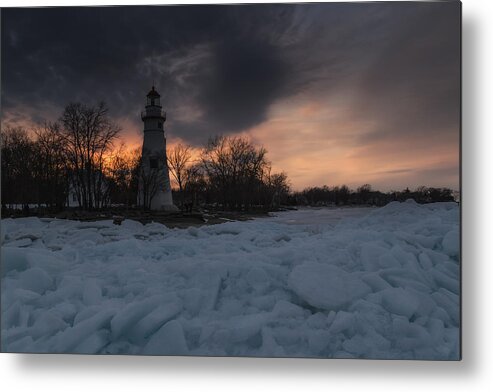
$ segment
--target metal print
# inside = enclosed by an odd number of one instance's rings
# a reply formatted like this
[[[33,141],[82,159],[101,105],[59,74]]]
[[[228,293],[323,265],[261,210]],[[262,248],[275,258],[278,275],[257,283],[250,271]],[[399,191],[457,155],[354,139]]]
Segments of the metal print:
[[[2,352],[40,353],[460,360],[460,65],[461,2],[435,2],[396,2],[112,7],[13,8],[1,9],[1,127],[1,348]]]

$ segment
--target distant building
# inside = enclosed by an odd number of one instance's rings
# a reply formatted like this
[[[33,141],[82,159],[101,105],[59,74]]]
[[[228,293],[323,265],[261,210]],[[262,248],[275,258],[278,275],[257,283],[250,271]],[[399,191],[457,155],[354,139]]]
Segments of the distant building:
[[[153,210],[177,211],[177,207],[173,204],[166,152],[166,140],[164,130],[164,123],[166,120],[166,114],[163,110],[160,101],[160,96],[153,85],[151,90],[147,95],[147,99],[145,109],[141,114],[142,121],[144,122],[144,137],[142,153],[142,164],[139,182],[138,204]]]

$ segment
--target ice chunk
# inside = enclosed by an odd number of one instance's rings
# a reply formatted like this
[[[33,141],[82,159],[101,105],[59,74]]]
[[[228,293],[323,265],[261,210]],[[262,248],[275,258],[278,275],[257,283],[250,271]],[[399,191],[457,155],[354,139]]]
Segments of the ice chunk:
[[[61,316],[63,320],[71,324],[73,324],[73,322],[74,318],[77,313],[77,308],[73,303],[67,302],[63,302],[58,304],[53,308]]]
[[[450,295],[447,295],[447,291],[443,289],[438,290],[440,291],[435,292],[431,295],[437,304],[439,306],[446,311],[447,315],[451,318],[455,325],[458,325],[460,318],[460,310],[457,302],[454,301]]]
[[[440,252],[428,249],[424,249],[423,251],[430,259],[434,265],[439,264],[446,262],[450,260],[448,255],[445,254]]]
[[[380,268],[393,268],[400,267],[400,263],[398,259],[392,254],[388,252],[383,254],[379,257],[379,264]]]
[[[301,338],[301,332],[298,328],[294,328],[286,326],[279,326],[272,329],[274,337],[277,343],[284,347],[295,346],[300,344]]]
[[[439,343],[443,341],[444,339],[445,331],[445,327],[443,321],[435,318],[430,318],[428,322],[429,331],[432,338],[434,342]]]
[[[110,333],[107,329],[102,329],[90,335],[84,340],[74,349],[73,353],[88,354],[97,354],[102,348],[108,344],[110,340],[109,339]]]
[[[58,332],[63,330],[68,327],[67,323],[53,311],[47,310],[40,314],[38,318],[35,321],[31,329],[31,335],[36,339],[43,336],[55,335]]]
[[[171,320],[163,326],[151,337],[141,353],[145,355],[188,355],[188,349],[182,326],[178,320]]]
[[[432,270],[432,275],[437,285],[440,287],[446,288],[448,290],[456,294],[459,294],[460,287],[458,279],[451,278],[451,277],[435,268],[435,269]]]
[[[35,292],[42,295],[45,291],[51,287],[53,283],[50,277],[43,269],[36,267],[24,271],[19,274],[19,280],[21,288]]]
[[[164,296],[156,295],[145,300],[132,302],[117,313],[111,322],[112,339],[116,339],[123,335],[131,327],[141,319],[141,318],[149,313],[165,300]]]
[[[190,314],[194,316],[198,314],[201,308],[202,303],[203,299],[203,291],[196,287],[194,287],[187,290],[183,293],[183,299],[184,307]]]
[[[391,341],[387,339],[373,330],[374,329],[369,329],[365,335],[358,334],[354,336],[350,339],[346,340],[342,343],[343,348],[348,352],[355,355],[359,357],[372,357],[377,358],[381,357],[381,353],[389,350],[391,346]]]
[[[273,240],[277,242],[284,241],[288,242],[291,241],[291,237],[288,235],[284,233],[282,233],[273,237]]]
[[[411,289],[407,289],[414,294],[419,303],[418,307],[415,312],[415,316],[425,317],[429,316],[436,308],[436,304],[432,297],[431,297],[429,293],[425,293]]]
[[[34,242],[30,239],[32,238],[25,238],[27,237],[13,241],[9,242],[4,245],[6,247],[19,247],[17,248],[25,247],[29,247]]]
[[[426,253],[423,252],[419,254],[418,259],[419,257],[419,262],[421,266],[424,270],[430,270],[433,266],[433,264],[430,258]]]
[[[19,325],[19,316],[21,305],[18,300],[13,303],[6,310],[2,303],[2,316],[1,320],[2,326],[2,331]]]
[[[102,310],[101,306],[87,306],[89,307],[84,307],[81,311],[76,314],[73,321],[73,325],[77,324],[93,316],[98,313]]]
[[[139,341],[147,338],[167,322],[179,314],[183,308],[181,302],[177,301],[178,302],[173,302],[160,306],[139,321],[135,325],[130,331],[129,334],[133,339],[135,341]]]
[[[295,318],[303,317],[305,312],[304,309],[294,304],[284,300],[279,300],[274,307],[273,312],[280,317]]]
[[[199,230],[195,227],[192,226],[187,229],[188,233],[192,236],[197,237],[199,236]]]
[[[40,294],[33,291],[19,288],[20,289],[15,289],[13,293],[13,298],[14,298],[25,304],[31,303],[40,298],[41,296]]]
[[[110,321],[116,312],[112,309],[109,309],[102,311],[87,319],[82,321],[70,328],[67,328],[62,332],[56,335],[56,341],[52,352],[59,353],[67,353],[74,352],[73,350],[77,347],[81,349],[80,343],[85,340],[98,330],[104,327],[109,327]]]
[[[380,276],[379,273],[370,273],[372,274],[367,274],[362,276],[362,280],[367,284],[370,286],[374,293],[383,290],[387,288],[391,288],[391,285]]]
[[[411,291],[401,288],[389,288],[391,289],[386,289],[381,292],[382,300],[382,304],[385,309],[391,313],[399,315],[405,316],[409,319],[415,313],[419,305],[419,301],[416,297]]]
[[[329,327],[334,321],[336,317],[337,313],[333,310],[332,310],[328,313],[327,317],[326,322]]]
[[[399,349],[403,351],[413,350],[419,348],[430,346],[432,342],[431,336],[426,329],[422,326],[416,323],[410,323],[400,318],[396,318],[393,323],[393,327],[396,337],[396,341],[395,346]]]
[[[27,269],[29,265],[26,256],[26,250],[22,249],[5,247],[2,246],[1,251],[1,269],[2,277],[6,276],[10,271],[23,271]]]
[[[82,296],[83,301],[85,305],[96,305],[100,303],[102,299],[102,291],[100,285],[99,286],[95,280],[88,280],[85,285]]]
[[[328,331],[332,334],[336,334],[348,330],[354,330],[355,324],[355,318],[354,314],[344,311],[338,311],[335,318],[330,327]]]
[[[261,310],[267,311],[272,309],[274,306],[276,302],[276,297],[273,295],[262,295],[264,296],[255,297],[250,300],[251,305]]]
[[[459,250],[460,244],[460,234],[458,229],[453,229],[448,232],[444,237],[442,241],[442,245],[444,252],[448,255],[452,257],[454,257],[458,256],[460,249]]]
[[[317,329],[319,330],[308,330],[307,332],[308,346],[311,353],[318,355],[323,351],[324,351],[328,344],[331,336],[330,332],[323,330]]]
[[[266,356],[272,356],[285,357],[286,353],[284,349],[277,343],[274,337],[273,333],[272,328],[264,327],[261,332],[262,342],[261,353]]]
[[[22,327],[27,327],[29,323],[31,318],[32,306],[28,305],[29,306],[21,306],[19,310],[19,326]]]
[[[327,327],[328,321],[327,316],[324,314],[320,312],[314,314],[309,316],[307,320],[307,325],[311,328],[322,329]],[[335,316],[335,311],[334,314]]]
[[[230,320],[230,324],[232,328],[232,333],[231,340],[236,343],[245,341],[250,338],[259,333],[263,326],[265,326],[272,317],[270,313],[259,313],[243,316],[234,317]]]
[[[28,262],[31,267],[37,267],[42,269],[51,276],[55,276],[59,274],[62,269],[67,265],[66,260],[64,260],[52,251],[44,249],[36,249],[35,251],[30,249],[26,255]]]
[[[121,227],[123,228],[133,232],[138,232],[143,230],[143,224],[137,221],[127,219],[123,221],[122,220]]]
[[[264,269],[258,267],[254,267],[247,273],[246,278],[247,282],[257,291],[261,293],[265,292],[268,288],[270,284],[270,279],[268,275]]]
[[[215,309],[221,287],[222,280],[220,275],[211,273],[201,276],[201,286],[206,288],[202,288],[203,294],[203,298],[201,302],[202,309],[201,310],[202,312],[207,311],[211,311]]]
[[[359,298],[363,297],[372,291],[371,288],[358,277],[344,271],[336,266],[309,262],[296,267],[289,276],[288,285],[297,295],[309,304],[318,308],[330,310],[338,310],[349,304]]]
[[[379,263],[379,259],[382,255],[387,253],[389,250],[371,243],[365,243],[361,249],[361,253],[360,257],[363,267],[367,271],[377,271],[380,267]]]
[[[34,344],[34,339],[30,336],[24,336],[24,337],[20,339],[8,344],[7,346],[3,345],[2,350],[2,351],[16,353],[16,352],[23,353],[28,353],[33,352],[31,348]]]
[[[96,244],[101,244],[106,241],[104,237],[99,233],[98,233],[96,229],[91,228],[87,228],[78,231],[72,234],[72,236],[68,237],[66,240],[68,244],[76,244],[86,246],[92,246]]]

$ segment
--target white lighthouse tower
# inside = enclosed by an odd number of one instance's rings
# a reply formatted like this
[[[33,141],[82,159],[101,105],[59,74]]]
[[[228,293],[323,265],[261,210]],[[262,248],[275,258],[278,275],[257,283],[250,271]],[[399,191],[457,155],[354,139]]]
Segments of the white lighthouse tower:
[[[166,152],[166,140],[164,132],[164,123],[166,120],[166,113],[164,112],[160,103],[160,96],[153,86],[151,90],[147,95],[145,110],[141,112],[141,117],[144,123],[144,137],[142,153],[142,161],[141,174],[139,180],[139,204],[152,210],[178,211],[177,207],[173,205],[171,189]]]

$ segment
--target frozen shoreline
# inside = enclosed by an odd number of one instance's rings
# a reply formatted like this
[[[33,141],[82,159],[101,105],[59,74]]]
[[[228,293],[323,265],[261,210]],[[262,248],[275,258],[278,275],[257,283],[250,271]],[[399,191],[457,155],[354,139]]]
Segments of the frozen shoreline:
[[[124,221],[120,227],[110,221],[82,222],[57,220],[46,223],[36,218],[2,219],[2,350],[25,352],[62,352],[170,355],[213,355],[447,359],[457,359],[459,354],[459,207],[454,203],[419,204],[407,202],[390,204],[382,208],[306,209],[277,213],[275,217],[184,229],[170,229],[158,223],[143,225],[134,221]]]

